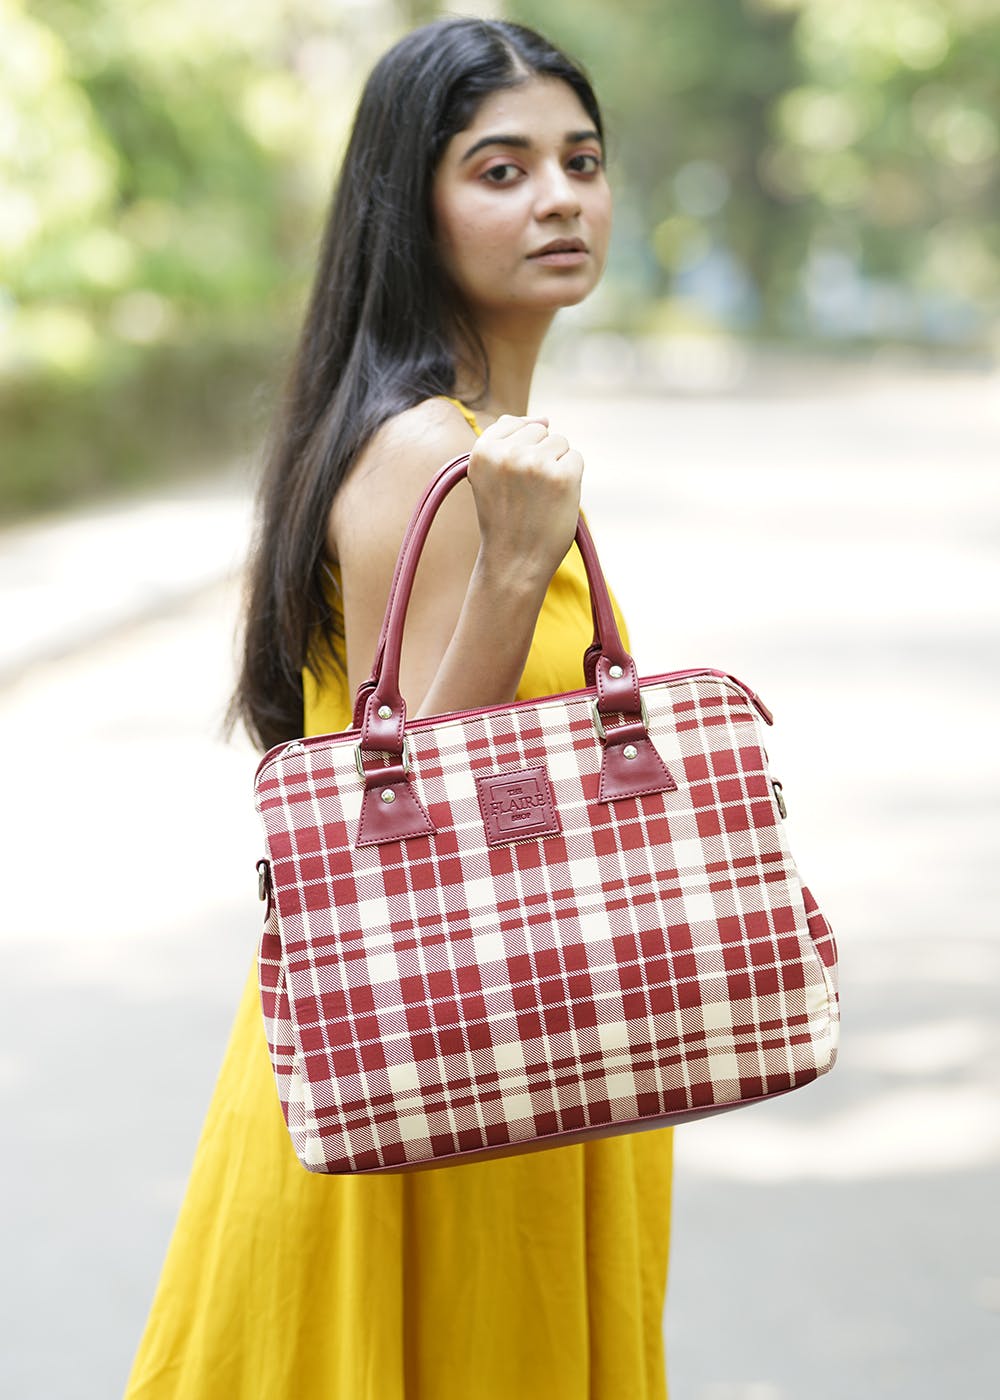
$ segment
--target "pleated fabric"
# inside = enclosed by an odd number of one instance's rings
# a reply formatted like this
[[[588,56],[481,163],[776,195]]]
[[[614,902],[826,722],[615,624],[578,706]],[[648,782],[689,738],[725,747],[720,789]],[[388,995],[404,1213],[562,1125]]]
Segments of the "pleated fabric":
[[[668,1257],[672,1134],[658,1130],[507,1159],[406,1175],[351,1179],[317,1177],[299,1166],[284,1124],[265,1046],[255,972],[251,969],[201,1137],[184,1201],[126,1392],[126,1400],[543,1400],[665,1400],[662,1324]],[[558,569],[545,600],[519,693],[522,699],[582,686],[582,656],[593,630],[585,576],[575,548]],[[306,733],[334,732],[350,724],[350,700],[341,671],[306,676]]]

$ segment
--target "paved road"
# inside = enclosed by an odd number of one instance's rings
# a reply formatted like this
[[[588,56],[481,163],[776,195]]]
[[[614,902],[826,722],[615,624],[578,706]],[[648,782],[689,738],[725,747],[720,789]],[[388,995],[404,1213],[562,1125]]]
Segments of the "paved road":
[[[580,441],[588,460],[587,505],[606,567],[629,614],[641,670],[710,662],[746,678],[776,711],[768,748],[789,800],[792,849],[842,938],[845,1047],[837,1074],[792,1099],[680,1132],[668,1339],[673,1400],[994,1400],[1000,1380],[1000,947],[996,920],[999,747],[996,742],[1000,410],[995,379],[882,374],[765,384],[719,397],[609,399],[542,383],[536,402]],[[7,873],[0,927],[6,997],[0,1087],[6,1132],[0,1389],[14,1400],[106,1400],[119,1394],[152,1289],[256,933],[253,862],[259,845],[249,797],[253,758],[244,743],[222,744],[217,733],[229,679],[236,586],[211,565],[213,531],[224,573],[246,516],[242,492],[229,481],[190,500],[150,501],[118,539],[143,538],[146,598],[112,616],[107,578],[128,579],[103,513],[66,523],[61,544],[40,533],[0,541],[0,616],[13,617],[11,590],[25,585],[11,559],[76,558],[71,573],[38,563],[34,664],[19,680],[13,673],[31,652],[23,627],[8,643],[0,710],[6,750],[0,841]],[[175,576],[185,552],[193,560],[187,585]],[[55,624],[75,609],[80,617],[67,634]]]

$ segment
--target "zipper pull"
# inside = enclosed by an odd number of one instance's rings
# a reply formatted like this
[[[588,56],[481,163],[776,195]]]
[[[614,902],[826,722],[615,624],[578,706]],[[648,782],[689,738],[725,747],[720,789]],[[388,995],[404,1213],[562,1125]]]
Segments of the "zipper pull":
[[[783,786],[781,782],[773,779],[772,786],[780,815],[782,819],[787,819],[787,809],[783,794]]]
[[[270,895],[270,868],[269,863],[266,858],[261,858],[256,864],[256,868],[258,875],[258,897],[261,902],[268,900]]]

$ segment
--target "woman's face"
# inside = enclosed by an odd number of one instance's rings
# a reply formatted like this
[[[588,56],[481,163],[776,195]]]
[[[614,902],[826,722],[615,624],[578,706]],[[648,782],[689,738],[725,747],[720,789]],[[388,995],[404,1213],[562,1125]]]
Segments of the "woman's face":
[[[611,200],[603,166],[603,148],[592,121],[571,88],[559,79],[533,78],[516,87],[500,91],[483,100],[470,125],[449,141],[434,177],[432,202],[436,241],[444,267],[474,317],[493,319],[498,312],[551,311],[580,302],[598,282],[605,263],[611,222]]]

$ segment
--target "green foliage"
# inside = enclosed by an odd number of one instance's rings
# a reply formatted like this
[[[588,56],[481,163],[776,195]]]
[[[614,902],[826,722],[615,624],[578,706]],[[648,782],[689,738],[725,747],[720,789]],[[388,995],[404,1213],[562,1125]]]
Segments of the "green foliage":
[[[261,386],[276,384],[280,371],[273,348],[243,338],[231,344],[208,338],[187,344],[150,346],[143,352],[106,364],[96,384],[43,373],[0,382],[0,419],[4,424],[4,461],[0,501],[11,519],[42,510],[60,509],[91,498],[140,487],[154,481],[183,478],[220,465],[235,454],[256,457],[265,432],[272,393]]]
[[[701,309],[711,320],[712,284],[728,268],[731,294],[715,315],[772,334],[985,343],[1000,307],[1000,131],[996,98],[1000,55],[1000,10],[994,0],[696,0],[624,0],[612,7],[586,7],[563,0],[511,0],[507,12],[561,41],[590,68],[611,118],[611,149],[626,217],[614,275],[638,307],[700,292]]]
[[[165,470],[169,461],[249,446],[263,425],[248,406],[287,344],[311,269],[322,208],[363,76],[398,28],[429,18],[442,6],[421,0],[0,0],[0,412],[3,416],[0,509],[33,509]],[[605,324],[654,331],[680,324],[810,339],[989,345],[1000,301],[1000,10],[995,0],[625,0],[609,7],[570,0],[506,0],[504,12],[548,32],[590,66],[609,118],[618,230],[608,282],[591,315]]]
[[[2,342],[3,365],[9,370],[32,362],[32,308],[70,303],[89,323],[96,339],[117,335],[117,300],[136,288],[165,299],[158,325],[150,317],[145,336],[157,339],[192,309],[234,309],[278,291],[284,281],[280,257],[288,216],[281,152],[267,150],[246,118],[247,97],[252,93],[252,54],[224,46],[225,32],[199,34],[193,5],[174,0],[167,7],[117,0],[40,0],[28,7],[5,2],[0,60],[2,127],[11,134],[0,155],[9,196],[0,225],[0,245],[15,311],[29,314]],[[156,15],[186,13],[191,27],[170,39]],[[123,318],[137,334],[136,316]]]
[[[217,451],[233,443],[226,431],[246,418],[232,396],[246,394],[289,338],[311,265],[323,204],[365,68],[390,36],[391,5],[335,6],[323,0],[0,0],[0,410],[4,414],[0,507],[15,511],[148,474],[169,448],[186,453],[193,441],[185,425],[197,424]]]

